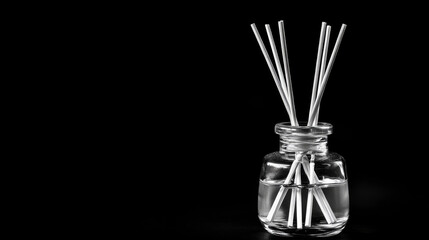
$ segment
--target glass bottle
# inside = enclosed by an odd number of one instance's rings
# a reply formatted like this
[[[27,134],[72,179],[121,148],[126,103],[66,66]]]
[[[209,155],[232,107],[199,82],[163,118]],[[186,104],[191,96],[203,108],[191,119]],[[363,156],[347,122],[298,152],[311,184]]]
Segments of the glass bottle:
[[[275,124],[275,131],[280,137],[280,150],[264,156],[260,177],[258,201],[258,213],[261,223],[269,233],[280,236],[306,236],[321,237],[332,236],[340,233],[345,226],[349,215],[349,195],[345,160],[341,155],[328,151],[327,142],[328,137],[332,132],[333,126],[328,123],[320,123],[316,126],[291,126],[289,122]]]

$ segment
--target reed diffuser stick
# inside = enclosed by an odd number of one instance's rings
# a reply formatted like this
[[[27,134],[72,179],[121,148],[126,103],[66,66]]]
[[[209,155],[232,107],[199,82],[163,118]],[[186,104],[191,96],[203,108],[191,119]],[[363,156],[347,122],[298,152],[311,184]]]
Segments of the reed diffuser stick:
[[[302,192],[301,188],[297,187],[296,190],[296,201],[297,219],[297,227],[298,229],[302,229]],[[295,177],[295,182],[297,186],[300,186],[302,182],[301,181],[301,164],[299,164],[296,170]]]
[[[266,32],[268,37],[272,52],[272,55],[274,58],[275,65],[277,69],[277,73],[279,77],[281,86],[284,93],[289,104],[289,108],[291,103],[290,98],[283,71],[281,65],[280,60],[278,55],[276,46],[274,38],[269,24],[265,24]]]
[[[294,188],[293,187],[291,194],[290,204],[288,218],[287,226],[289,227],[293,227],[293,224],[295,212],[296,193],[296,189]]]
[[[318,89],[320,89],[323,78],[326,68],[327,57],[329,48],[329,42],[330,38],[331,26],[328,25],[326,28],[326,31],[324,44],[322,57],[320,71],[318,85]],[[317,126],[319,116],[320,106],[317,108],[317,112],[315,118],[315,119],[312,125],[315,126]]]
[[[294,99],[292,83],[290,70],[288,52],[287,47],[285,30],[284,25],[284,21],[282,20],[278,22],[279,33],[280,35],[281,46],[283,61],[283,63],[285,71],[285,75],[287,90],[289,94],[290,98],[290,106],[292,113],[293,116],[295,116],[295,119],[298,125],[298,121],[296,118],[296,112]]]
[[[319,40],[317,56],[316,61],[315,71],[313,85],[312,92],[310,109],[312,108],[316,99],[317,93],[318,83],[318,79],[319,75],[321,58],[322,58],[323,46],[324,39],[326,28],[326,22],[322,22],[322,23]]]
[[[306,215],[305,222],[305,226],[307,227],[311,227],[311,221],[313,206],[313,191],[312,186],[310,186],[309,190],[308,188],[307,202]],[[308,177],[310,185],[312,185],[314,184],[314,163],[315,155],[313,155],[311,156],[310,165],[310,176]]]

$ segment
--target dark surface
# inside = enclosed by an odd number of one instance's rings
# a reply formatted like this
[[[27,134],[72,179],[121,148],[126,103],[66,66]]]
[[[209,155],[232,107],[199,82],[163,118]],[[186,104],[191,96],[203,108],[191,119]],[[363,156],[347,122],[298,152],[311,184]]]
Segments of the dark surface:
[[[344,231],[333,239],[367,239],[393,236],[420,235],[422,223],[416,217],[426,211],[420,183],[423,178],[421,143],[414,138],[423,134],[427,99],[423,85],[426,80],[427,62],[418,60],[427,56],[426,17],[421,6],[393,4],[378,7],[368,4],[315,5],[307,3],[300,6],[276,3],[251,5],[205,4],[188,5],[176,4],[141,6],[110,6],[105,10],[102,6],[88,13],[91,19],[62,26],[77,34],[66,35],[72,43],[69,50],[80,57],[68,74],[78,81],[70,114],[75,128],[91,129],[80,139],[77,149],[96,149],[92,155],[80,154],[81,159],[98,160],[88,173],[98,175],[90,195],[103,196],[92,204],[102,211],[101,217],[112,225],[105,233],[125,225],[124,235],[131,234],[137,238],[152,236],[156,238],[182,236],[187,239],[277,239],[264,231],[257,218],[257,196],[259,172],[264,154],[278,150],[278,139],[274,132],[274,124],[289,120],[265,62],[250,27],[255,22],[268,45],[263,24],[270,23],[277,39],[277,20],[285,20],[292,78],[299,120],[305,121],[308,113],[320,25],[323,20],[332,25],[331,48],[342,23],[348,26],[322,101],[320,120],[334,125],[334,133],[329,139],[330,149],[343,155],[347,162],[350,192],[350,219]],[[76,25],[83,29],[71,28]]]

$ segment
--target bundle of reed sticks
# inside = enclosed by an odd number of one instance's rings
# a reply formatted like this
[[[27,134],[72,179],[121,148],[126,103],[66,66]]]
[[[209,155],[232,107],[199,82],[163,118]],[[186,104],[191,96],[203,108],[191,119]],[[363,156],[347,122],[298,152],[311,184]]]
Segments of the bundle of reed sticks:
[[[312,154],[310,159],[303,153],[297,152],[291,166],[288,174],[277,195],[267,216],[267,221],[271,222],[284,199],[288,190],[285,186],[292,184],[293,176],[295,185],[301,185],[301,165],[309,181],[310,184],[315,184],[314,188],[310,188],[308,194],[305,221],[305,227],[310,227],[311,223],[313,200],[313,195],[320,208],[328,224],[335,223],[337,220],[321,188],[316,185],[320,182],[314,170],[314,164],[315,156]],[[267,63],[291,122],[292,126],[299,126],[296,113],[289,63],[284,24],[282,19],[278,24],[280,38],[283,66],[282,66],[271,29],[269,24],[265,25],[273,56],[276,68],[273,63],[255,24],[250,24]],[[317,126],[321,100],[344,34],[346,27],[345,23],[342,25],[330,57],[327,63],[331,27],[326,22],[322,22],[318,47],[317,56],[308,121],[306,126]],[[297,228],[302,229],[303,220],[302,209],[302,194],[300,188],[293,188],[292,191],[288,219],[288,228],[293,226],[295,211],[296,215]]]

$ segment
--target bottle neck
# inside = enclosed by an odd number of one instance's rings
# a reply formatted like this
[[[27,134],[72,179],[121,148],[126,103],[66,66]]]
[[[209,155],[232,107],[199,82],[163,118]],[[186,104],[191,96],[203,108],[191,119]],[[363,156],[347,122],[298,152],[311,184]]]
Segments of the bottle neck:
[[[316,135],[308,134],[304,135],[286,134],[280,134],[280,147],[279,151],[281,154],[292,153],[300,152],[306,154],[312,154],[321,156],[322,155],[326,155],[328,152],[327,139],[328,139],[327,135]]]

